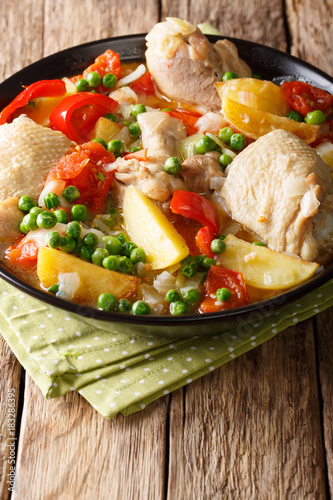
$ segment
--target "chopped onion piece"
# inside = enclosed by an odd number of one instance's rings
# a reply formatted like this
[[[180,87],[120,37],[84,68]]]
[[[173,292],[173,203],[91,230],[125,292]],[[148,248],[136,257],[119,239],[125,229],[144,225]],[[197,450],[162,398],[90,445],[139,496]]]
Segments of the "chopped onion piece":
[[[58,277],[59,289],[55,296],[68,300],[72,300],[80,284],[80,278],[77,272],[72,273],[59,273]]]
[[[181,287],[181,290],[188,289],[192,289],[199,290],[201,286],[203,278],[203,275],[200,273],[198,273],[193,276],[193,277],[186,280],[184,286]]]
[[[98,231],[98,233],[102,232],[103,236],[107,235],[111,235],[111,229],[99,218],[95,217],[92,222],[94,225],[98,227],[100,231],[99,231],[95,229],[88,229],[87,232],[93,232]],[[100,241],[100,237],[97,235],[99,238]]]
[[[52,180],[44,187],[39,197],[38,201],[38,205],[42,207],[45,206],[44,203],[44,199],[45,195],[51,192],[55,193],[56,194],[60,196],[66,185],[66,182],[63,180]]]
[[[201,133],[210,132],[216,133],[222,128],[228,125],[228,123],[224,117],[220,114],[212,112],[207,112],[196,121],[195,126]]]
[[[176,277],[172,275],[167,271],[163,271],[154,281],[154,288],[160,293],[166,295],[167,291],[175,287]]]
[[[83,237],[88,233],[93,233],[97,236],[99,241],[97,246],[102,248],[106,248],[106,245],[104,241],[103,240],[104,235],[105,237],[105,233],[97,229],[88,227],[90,228],[82,228],[81,233],[81,237]],[[93,221],[93,222],[98,221],[100,221],[100,219],[96,218]],[[103,223],[107,228],[109,232],[110,229]]]
[[[136,69],[136,70],[131,73],[123,78],[119,80],[117,84],[118,88],[124,86],[128,85],[136,80],[142,76],[146,73],[146,68],[144,64],[140,64]]]
[[[212,177],[210,180],[210,189],[215,190],[220,190],[225,182],[227,178],[220,176],[216,177]]]
[[[235,235],[241,230],[242,226],[238,223],[235,221],[233,221],[223,228],[223,234],[231,234]]]
[[[152,304],[162,303],[164,300],[164,296],[158,293],[158,292],[153,286],[146,284],[140,284],[139,288],[142,294],[144,301],[151,305]]]
[[[204,136],[202,133],[197,133],[185,138],[185,139],[180,142],[179,146],[179,150],[181,157],[183,161],[192,156],[196,155],[197,153],[195,146],[195,143]]]
[[[320,203],[315,194],[312,190],[306,192],[301,200],[300,205],[301,211],[303,216],[307,218],[311,217],[316,214]]]
[[[113,91],[109,94],[109,97],[120,103],[134,104],[138,104],[139,100],[137,95],[130,87],[126,86],[119,89],[117,89]]]
[[[49,229],[44,229],[40,228],[36,230],[32,231],[31,231],[24,237],[24,241],[34,241],[39,248],[41,247],[45,247],[46,245],[45,238],[46,234],[50,232],[51,231],[58,231],[60,235],[65,235],[66,228],[66,224],[61,223],[57,223],[53,228]]]

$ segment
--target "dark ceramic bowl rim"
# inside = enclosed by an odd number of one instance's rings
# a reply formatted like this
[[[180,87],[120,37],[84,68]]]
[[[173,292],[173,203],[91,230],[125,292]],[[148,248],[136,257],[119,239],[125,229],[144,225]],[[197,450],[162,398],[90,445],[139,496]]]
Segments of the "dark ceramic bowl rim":
[[[245,318],[248,314],[287,304],[309,293],[333,278],[333,262],[316,276],[301,285],[270,299],[238,308],[207,314],[193,314],[180,317],[170,316],[137,316],[118,313],[112,313],[80,305],[59,298],[36,288],[17,277],[5,267],[0,264],[0,277],[18,289],[52,306],[86,317],[93,317],[97,320],[125,323],[130,325],[153,326],[174,326],[196,324],[206,324],[236,318]],[[67,74],[74,70],[78,73],[95,57],[108,47],[118,43],[126,43],[134,41],[138,44],[141,43],[143,48],[145,34],[136,34],[104,39],[75,46],[48,56],[34,63],[19,71],[0,84],[0,106],[1,110],[19,92],[23,83],[27,85],[41,78],[54,78],[65,75],[64,70],[55,70],[57,60],[62,61],[69,60]],[[291,74],[300,75],[307,80],[327,90],[333,91],[333,78],[308,63],[288,54],[273,48],[257,43],[230,37],[207,36],[212,42],[225,37],[236,45],[242,58],[245,52],[250,53],[255,59],[253,63],[247,57],[247,61],[256,72],[260,72],[261,64],[266,64],[261,72],[266,78]],[[50,63],[52,69],[46,71],[50,76],[38,76],[41,69],[45,70]],[[77,57],[85,51],[89,51],[83,59]],[[135,59],[135,57],[124,56],[125,60]],[[278,69],[285,71],[279,73]]]

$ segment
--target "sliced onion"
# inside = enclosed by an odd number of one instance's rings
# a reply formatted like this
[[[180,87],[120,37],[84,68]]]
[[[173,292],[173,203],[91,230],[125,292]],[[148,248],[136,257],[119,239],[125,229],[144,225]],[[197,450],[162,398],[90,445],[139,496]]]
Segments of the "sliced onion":
[[[100,231],[97,230],[98,231],[99,235],[101,231],[102,233],[104,238],[105,235],[111,235],[111,231],[109,227],[99,218],[95,217],[92,222],[94,225],[98,227]],[[89,228],[87,231],[88,232],[94,232],[95,230]],[[100,237],[97,235],[99,238],[100,241]]]
[[[176,277],[171,274],[167,271],[163,271],[154,281],[154,288],[161,294],[166,294],[168,290],[169,290],[175,287]]]
[[[136,80],[145,74],[146,70],[146,68],[144,64],[140,64],[136,69],[136,70],[131,73],[118,81],[117,86],[120,87],[128,85]]]
[[[188,289],[192,289],[199,290],[201,286],[203,278],[203,275],[200,273],[198,273],[191,278],[190,278],[185,281],[185,284],[182,288],[181,286],[181,290]]]
[[[152,305],[160,303],[163,303],[164,299],[164,296],[159,294],[157,290],[152,286],[147,284],[141,284],[139,287],[140,290],[144,300],[149,304]]]
[[[210,189],[215,190],[220,190],[225,182],[227,178],[220,176],[216,177],[212,177],[210,180]]]
[[[226,234],[231,234],[235,235],[241,230],[242,226],[238,223],[235,221],[233,221],[223,228],[223,233]]]
[[[41,228],[34,231],[30,231],[24,238],[24,241],[34,241],[38,247],[38,248],[47,246],[46,245],[45,238],[46,234],[50,232],[51,231],[58,231],[61,235],[65,235],[66,228],[66,224],[61,223],[57,223],[53,228],[49,229],[41,229]]]
[[[195,126],[199,132],[203,133],[208,132],[214,133],[218,132],[221,128],[225,127],[228,123],[222,115],[218,113],[211,112],[207,112],[196,121]]]
[[[299,177],[291,178],[285,186],[285,195],[287,198],[291,198],[299,196],[303,196],[307,191],[308,189],[308,185],[305,178],[300,176]]]
[[[51,192],[55,193],[56,194],[60,196],[66,185],[66,182],[63,180],[53,180],[48,183],[44,188],[41,193],[38,200],[38,205],[42,207],[45,206],[44,203],[44,199],[45,195]]]
[[[208,132],[205,134],[217,143],[216,144],[220,146],[222,150],[223,153],[229,155],[233,160],[236,156],[236,154],[228,148],[226,146],[215,134],[212,134]]]
[[[113,91],[109,94],[109,97],[120,103],[122,103],[137,104],[139,100],[137,95],[130,87],[126,86],[119,89],[117,89]]]
[[[73,299],[78,288],[80,284],[80,278],[77,272],[72,273],[59,273],[58,276],[59,289],[55,296],[69,300]]]
[[[301,200],[300,206],[302,214],[305,218],[307,218],[311,217],[316,214],[320,203],[312,189],[310,190],[305,193]]]

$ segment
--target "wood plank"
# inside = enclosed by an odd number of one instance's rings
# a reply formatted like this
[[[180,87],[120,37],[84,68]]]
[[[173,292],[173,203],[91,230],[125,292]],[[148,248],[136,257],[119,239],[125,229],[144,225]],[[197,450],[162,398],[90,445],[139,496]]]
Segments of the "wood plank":
[[[110,421],[105,419],[99,414],[81,397],[75,392],[60,398],[46,402],[32,379],[28,375],[26,387],[26,397],[23,414],[19,449],[16,488],[11,500],[33,499],[38,500],[51,499],[66,500],[95,498],[125,500],[131,499],[144,500],[158,500],[163,498],[164,483],[166,416],[167,398],[150,405],[140,413],[125,418],[121,415]]]
[[[313,380],[316,369],[316,362],[311,322],[304,322],[296,328],[289,329],[267,343],[187,387],[185,395],[179,390],[172,398],[170,421],[170,456],[168,498],[181,498],[185,500],[195,498],[231,498],[244,499],[326,498],[325,483],[325,468],[322,444],[317,388]]]

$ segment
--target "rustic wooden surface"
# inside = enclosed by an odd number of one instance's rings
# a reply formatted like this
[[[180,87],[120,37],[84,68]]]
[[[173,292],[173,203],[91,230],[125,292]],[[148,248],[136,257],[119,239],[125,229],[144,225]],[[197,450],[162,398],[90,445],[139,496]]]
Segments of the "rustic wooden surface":
[[[333,493],[333,349],[332,336],[333,314],[331,310],[280,334],[269,342],[183,389],[147,407],[144,411],[126,418],[120,416],[111,421],[104,420],[83,398],[73,393],[53,401],[45,401],[29,376],[20,386],[20,367],[4,342],[0,340],[1,368],[0,397],[0,499],[11,498],[6,485],[8,469],[6,446],[6,400],[9,388],[15,388],[18,403],[20,387],[24,397],[23,414],[18,416],[19,435],[16,489],[12,496],[13,500],[78,499],[199,499],[324,499]],[[154,23],[166,16],[177,16],[195,23],[207,20],[226,34],[259,42],[290,52],[331,73],[333,65],[332,41],[333,1],[289,0],[284,1],[255,0],[226,2],[190,0],[149,0],[144,3],[98,0],[2,0],[0,4],[0,27],[2,35],[2,55],[0,61],[0,78],[4,78],[41,57],[73,45],[109,36],[149,31]]]

